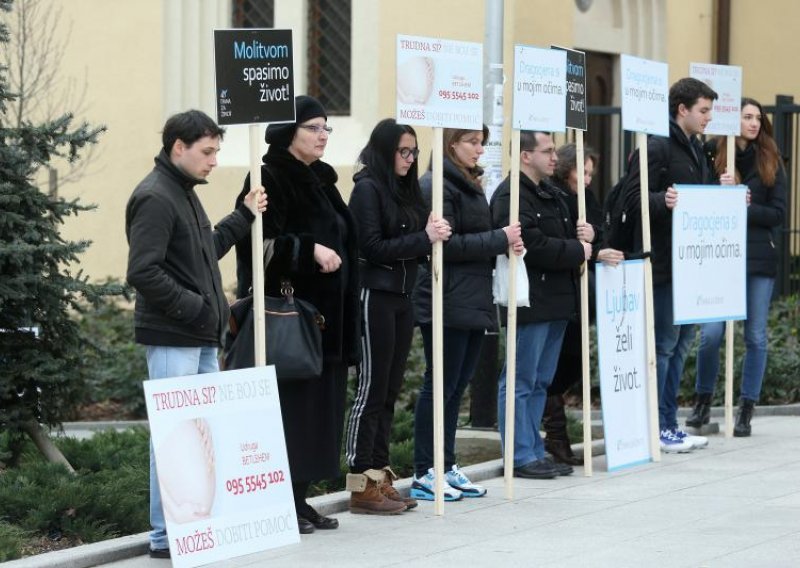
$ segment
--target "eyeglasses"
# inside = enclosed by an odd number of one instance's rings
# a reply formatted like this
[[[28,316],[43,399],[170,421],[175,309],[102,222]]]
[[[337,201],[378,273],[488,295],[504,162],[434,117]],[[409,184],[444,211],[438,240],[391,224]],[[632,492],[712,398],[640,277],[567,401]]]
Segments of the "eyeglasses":
[[[324,130],[327,134],[332,134],[333,128],[327,125],[323,126],[315,125],[299,125],[299,128],[302,128],[317,135],[321,134]]]
[[[406,160],[411,157],[416,160],[419,154],[419,148],[414,148],[403,147],[397,149],[402,159]]]

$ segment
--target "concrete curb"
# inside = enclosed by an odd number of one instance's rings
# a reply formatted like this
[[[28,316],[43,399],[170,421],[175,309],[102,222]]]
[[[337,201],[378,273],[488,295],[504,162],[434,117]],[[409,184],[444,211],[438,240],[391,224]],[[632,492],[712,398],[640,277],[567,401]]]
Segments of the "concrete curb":
[[[147,554],[149,545],[147,532],[123,537],[42,554],[4,563],[4,568],[85,568],[126,559],[141,555]]]
[[[137,534],[38,555],[4,563],[2,568],[86,568],[123,560],[147,554],[149,547],[148,532]],[[321,515],[330,515],[348,511],[350,494],[346,491],[339,491],[331,494],[310,498],[309,502]],[[502,458],[463,467],[463,469],[472,481],[478,482],[504,475]],[[394,485],[402,495],[407,496],[412,482],[411,477],[396,481]],[[594,440],[592,444],[592,455],[604,455],[604,440]],[[583,443],[572,445],[573,452],[578,455],[583,454]],[[117,427],[114,425],[105,427]]]

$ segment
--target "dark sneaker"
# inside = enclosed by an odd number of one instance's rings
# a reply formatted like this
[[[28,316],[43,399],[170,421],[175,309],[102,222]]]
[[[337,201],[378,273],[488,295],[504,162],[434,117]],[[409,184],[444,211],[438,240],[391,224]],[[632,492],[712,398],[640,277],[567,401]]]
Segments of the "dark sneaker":
[[[556,477],[559,475],[552,463],[546,460],[537,460],[521,466],[519,466],[514,468],[514,477],[537,479],[551,479]]]
[[[156,559],[170,559],[171,557],[169,548],[159,549],[154,549],[150,548],[149,551],[149,557]]]

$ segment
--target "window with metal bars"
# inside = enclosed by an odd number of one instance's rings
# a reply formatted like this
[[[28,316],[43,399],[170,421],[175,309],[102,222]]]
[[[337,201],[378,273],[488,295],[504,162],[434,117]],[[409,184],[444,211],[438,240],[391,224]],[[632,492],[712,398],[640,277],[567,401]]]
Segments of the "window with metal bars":
[[[317,98],[324,106],[329,115],[349,115],[351,102],[351,0],[307,0],[308,12],[308,94]]]
[[[274,0],[232,0],[232,24],[234,28],[270,28],[274,27]]]

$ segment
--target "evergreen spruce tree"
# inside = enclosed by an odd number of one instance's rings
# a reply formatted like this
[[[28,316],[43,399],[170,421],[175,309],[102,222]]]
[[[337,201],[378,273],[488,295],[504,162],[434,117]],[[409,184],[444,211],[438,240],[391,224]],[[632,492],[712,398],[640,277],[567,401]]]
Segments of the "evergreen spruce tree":
[[[0,428],[16,436],[26,432],[48,458],[69,465],[48,441],[39,424],[58,427],[79,400],[83,371],[81,356],[84,347],[75,316],[101,300],[103,296],[119,292],[119,286],[90,283],[78,268],[79,256],[89,245],[89,241],[66,241],[59,232],[66,218],[93,208],[74,200],[52,197],[39,189],[35,183],[35,174],[55,159],[78,160],[83,149],[95,142],[104,128],[86,124],[74,125],[73,115],[66,113],[53,120],[38,124],[23,121],[20,126],[10,123],[6,106],[15,97],[8,91],[7,69],[0,67]],[[8,29],[0,23],[0,41],[8,42]],[[10,12],[12,0],[0,0],[0,10]]]

